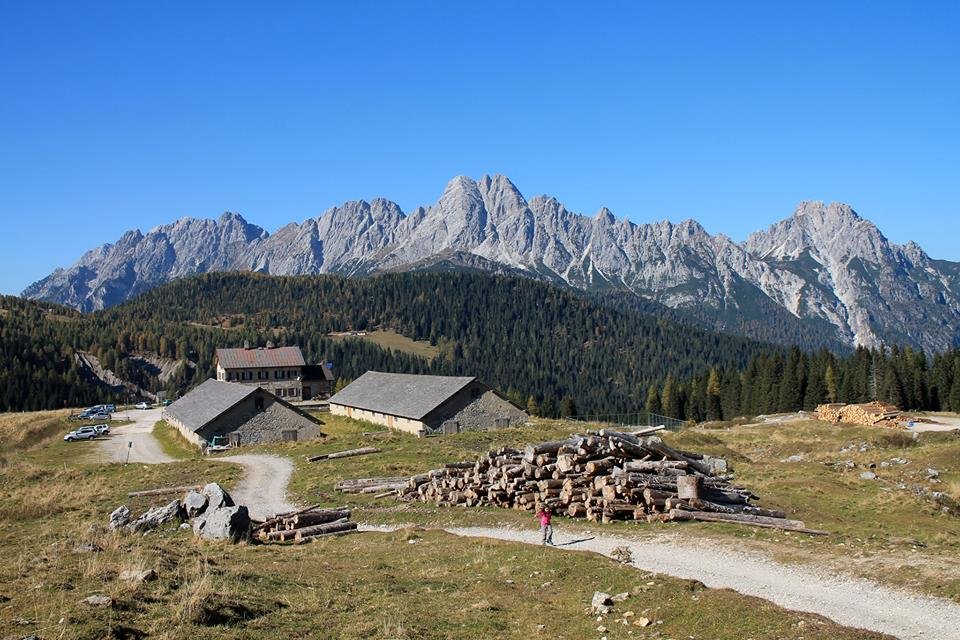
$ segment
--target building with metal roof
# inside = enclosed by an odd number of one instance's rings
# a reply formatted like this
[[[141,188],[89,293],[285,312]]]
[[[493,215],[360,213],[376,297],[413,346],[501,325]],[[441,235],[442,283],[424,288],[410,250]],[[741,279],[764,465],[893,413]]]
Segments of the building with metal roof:
[[[298,408],[260,387],[208,379],[165,408],[162,413],[162,418],[181,432],[187,440],[203,448],[217,436],[225,436],[234,445],[313,439],[322,436],[320,421]]]
[[[368,371],[329,399],[331,413],[372,422],[419,435],[456,432],[467,429],[484,429],[506,427],[525,423],[528,418],[526,413],[487,385],[473,377],[461,377],[403,374]]]
[[[265,347],[219,348],[215,351],[216,377],[219,381],[232,382],[264,388],[278,397],[294,402],[309,400],[316,397],[326,397],[332,391],[333,377],[329,364],[317,365],[307,365],[299,346],[276,347],[269,341]]]

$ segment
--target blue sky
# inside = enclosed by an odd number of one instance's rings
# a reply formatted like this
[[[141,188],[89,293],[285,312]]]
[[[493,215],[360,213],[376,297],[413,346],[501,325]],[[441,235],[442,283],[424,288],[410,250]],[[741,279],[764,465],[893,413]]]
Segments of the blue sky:
[[[0,5],[0,145],[0,292],[13,293],[130,228],[146,229],[182,216],[213,217],[231,209],[269,230],[309,217],[345,200],[386,196],[406,209],[433,202],[454,174],[506,173],[526,196],[553,194],[573,210],[591,215],[602,206],[635,221],[694,219],[737,240],[790,214],[800,199],[847,201],[897,243],[915,239],[935,258],[959,260],[960,47],[958,2],[441,3],[415,2],[296,3],[4,2]]]

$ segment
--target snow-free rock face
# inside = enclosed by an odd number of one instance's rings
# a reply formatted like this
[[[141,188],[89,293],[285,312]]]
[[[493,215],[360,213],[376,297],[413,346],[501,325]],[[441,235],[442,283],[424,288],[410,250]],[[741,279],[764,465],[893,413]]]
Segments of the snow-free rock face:
[[[770,313],[794,316],[820,328],[832,326],[839,340],[851,345],[909,344],[933,351],[960,345],[960,264],[930,259],[917,244],[895,245],[846,205],[804,201],[790,217],[737,243],[723,235],[711,236],[695,221],[635,224],[603,208],[593,218],[572,213],[553,197],[539,195],[528,202],[508,178],[498,175],[476,181],[460,175],[449,182],[437,203],[405,215],[396,204],[384,199],[348,202],[314,219],[286,225],[272,235],[231,212],[215,220],[185,218],[146,232],[130,231],[118,241],[87,252],[73,267],[57,270],[23,292],[26,297],[50,300],[85,310],[103,309],[177,277],[210,271],[247,270],[280,275],[331,273],[354,275],[424,268],[443,263],[453,267],[521,274],[588,290],[628,290],[666,305],[718,320],[714,325],[726,329],[725,319],[737,317],[744,323],[770,321]]]

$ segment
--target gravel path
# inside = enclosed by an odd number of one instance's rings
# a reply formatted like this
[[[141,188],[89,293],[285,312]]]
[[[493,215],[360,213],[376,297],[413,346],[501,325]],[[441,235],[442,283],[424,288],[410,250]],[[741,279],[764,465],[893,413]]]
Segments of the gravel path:
[[[782,564],[766,558],[738,553],[706,542],[699,543],[668,536],[660,536],[638,540],[607,535],[583,535],[576,539],[567,541],[561,532],[555,536],[559,549],[590,551],[609,556],[614,548],[624,546],[632,550],[633,566],[645,570],[687,579],[696,579],[713,588],[726,588],[767,600],[787,609],[816,613],[843,625],[893,635],[904,640],[960,640],[960,605],[949,600],[924,596],[879,585],[870,581],[831,575],[804,567]],[[539,531],[484,527],[457,527],[443,530],[459,536],[492,538],[529,544],[540,544]],[[361,531],[390,531],[401,527],[362,525]]]
[[[129,425],[111,426],[111,434],[95,439],[101,458],[107,462],[126,462],[128,453],[130,462],[154,464],[173,462],[173,458],[164,453],[159,443],[152,435],[152,430],[156,422],[160,420],[161,409],[151,409],[147,410],[131,410],[114,414],[119,419],[128,418],[134,421]]]
[[[236,503],[247,506],[252,518],[265,519],[278,513],[294,511],[299,507],[287,500],[286,489],[294,469],[292,461],[288,458],[274,455],[258,454],[240,454],[223,457],[211,457],[211,461],[234,463],[242,466],[245,472],[239,483],[229,492]]]

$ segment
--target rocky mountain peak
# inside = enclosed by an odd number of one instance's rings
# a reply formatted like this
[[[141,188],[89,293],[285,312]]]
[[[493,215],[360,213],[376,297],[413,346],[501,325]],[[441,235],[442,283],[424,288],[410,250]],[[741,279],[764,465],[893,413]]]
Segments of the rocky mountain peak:
[[[792,215],[736,245],[724,235],[711,236],[696,220],[635,224],[603,207],[592,218],[569,211],[559,200],[546,194],[527,200],[507,176],[493,174],[474,180],[464,175],[451,179],[434,206],[419,207],[406,216],[397,204],[385,198],[349,201],[303,223],[290,223],[271,234],[229,211],[215,220],[184,218],[145,233],[130,230],[116,244],[106,244],[84,254],[72,267],[57,270],[25,290],[24,296],[60,302],[88,311],[118,303],[173,278],[210,271],[253,270],[274,274],[338,273],[352,276],[438,265],[519,273],[586,290],[620,289],[688,313],[716,329],[736,330],[767,339],[760,329],[773,324],[798,327],[791,335],[804,339],[808,331],[823,335],[832,325],[836,340],[871,346],[906,342],[933,351],[960,344],[960,286],[955,282],[960,265],[929,260],[915,242],[901,247],[891,244],[874,225],[841,202],[802,201]]]

